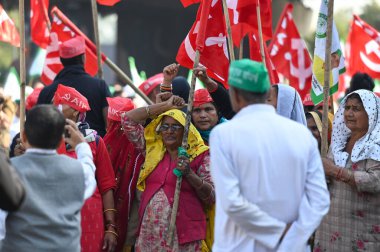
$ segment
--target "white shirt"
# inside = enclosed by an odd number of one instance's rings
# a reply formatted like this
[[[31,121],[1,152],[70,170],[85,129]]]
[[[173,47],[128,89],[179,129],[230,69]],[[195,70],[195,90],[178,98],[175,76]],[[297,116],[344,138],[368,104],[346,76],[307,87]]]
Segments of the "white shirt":
[[[219,125],[212,131],[210,140],[211,162],[211,172],[216,192],[216,208],[214,252],[238,251],[243,252],[262,252],[279,251],[288,252],[307,251],[307,241],[318,226],[322,218],[328,211],[330,201],[321,160],[316,141],[306,127],[276,114],[273,106],[262,104],[248,106],[243,109],[230,121]],[[287,223],[293,223],[280,245],[279,241]]]

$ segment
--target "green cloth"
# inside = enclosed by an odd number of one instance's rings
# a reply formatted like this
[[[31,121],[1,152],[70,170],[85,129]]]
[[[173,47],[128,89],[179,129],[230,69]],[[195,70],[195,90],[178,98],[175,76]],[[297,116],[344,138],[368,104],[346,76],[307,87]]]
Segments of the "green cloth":
[[[230,65],[228,82],[230,86],[243,90],[256,93],[265,93],[269,91],[270,87],[269,75],[265,67],[262,63],[253,61],[249,59],[244,59],[240,60],[233,61]]]

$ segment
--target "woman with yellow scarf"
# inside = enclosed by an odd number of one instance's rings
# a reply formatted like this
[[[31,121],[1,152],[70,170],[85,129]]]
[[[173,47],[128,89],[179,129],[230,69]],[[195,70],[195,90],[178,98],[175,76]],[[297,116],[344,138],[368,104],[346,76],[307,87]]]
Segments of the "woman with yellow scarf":
[[[206,237],[206,216],[203,210],[203,204],[213,204],[215,200],[213,184],[211,178],[209,164],[210,160],[208,148],[204,143],[199,133],[192,124],[190,125],[187,151],[188,157],[178,157],[178,149],[181,145],[185,122],[185,114],[179,110],[184,104],[184,100],[176,96],[171,96],[167,101],[129,111],[123,117],[122,121],[125,131],[132,141],[139,145],[145,153],[145,162],[141,170],[137,185],[138,189],[142,191],[139,213],[140,224],[135,250],[140,251],[202,251],[202,242]],[[173,244],[168,245],[168,232],[171,212],[174,199],[174,194],[177,176],[172,172],[176,168],[181,171],[183,178],[174,239]],[[149,118],[157,117],[145,127],[144,131],[141,124]],[[145,149],[141,147],[145,143]]]

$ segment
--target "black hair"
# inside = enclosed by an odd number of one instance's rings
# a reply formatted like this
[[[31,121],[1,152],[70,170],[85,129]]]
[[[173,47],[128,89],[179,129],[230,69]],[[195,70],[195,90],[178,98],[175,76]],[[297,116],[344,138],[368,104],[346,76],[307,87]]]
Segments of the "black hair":
[[[25,123],[25,133],[28,141],[33,147],[45,149],[56,149],[59,145],[61,141],[64,130],[65,124],[65,119],[62,113],[58,109],[51,105],[37,105],[28,112]]]
[[[349,91],[350,93],[357,90],[362,89],[373,91],[373,90],[375,86],[373,79],[366,73],[358,72],[353,75],[351,80],[350,82],[350,86]]]
[[[352,93],[348,95],[346,99],[346,103],[349,99],[356,99],[360,101],[360,103],[363,103],[359,94],[355,93]]]
[[[173,87],[172,93],[184,99],[187,104],[188,102],[188,100],[190,88],[189,82],[188,84],[187,79],[181,76],[178,76],[174,78],[172,82],[172,89]]]
[[[60,60],[63,66],[66,67],[64,66],[77,65],[84,65],[84,54],[80,54],[80,55],[70,58],[62,58],[61,56]]]
[[[244,90],[237,88],[231,86],[230,88],[231,88],[241,96],[245,101],[246,102],[250,104],[262,103],[266,103],[266,101],[268,97],[269,92],[261,93],[257,93]]]
[[[308,119],[313,118],[314,119],[311,113],[309,112],[315,112],[317,114],[321,121],[322,121],[322,113],[320,111],[316,110],[312,110],[312,111],[305,112],[305,116],[307,120]]]

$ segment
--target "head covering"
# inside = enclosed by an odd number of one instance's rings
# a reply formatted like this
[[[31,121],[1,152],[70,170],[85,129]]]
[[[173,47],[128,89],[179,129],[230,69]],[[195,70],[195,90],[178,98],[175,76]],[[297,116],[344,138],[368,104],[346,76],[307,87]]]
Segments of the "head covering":
[[[76,90],[76,89],[59,84],[54,96],[54,105],[57,105],[64,104],[68,105],[72,108],[82,113],[90,110],[90,107],[86,98]]]
[[[304,111],[302,102],[300,97],[297,91],[292,87],[288,85],[280,84],[278,84],[277,108],[277,113],[283,116],[292,120],[300,123],[306,126],[307,125]]]
[[[86,49],[85,40],[82,36],[77,36],[64,42],[60,45],[59,52],[59,56],[66,59],[68,58],[72,58],[79,55],[84,54]]]
[[[376,94],[367,90],[358,90],[351,93],[357,93],[360,97],[368,117],[368,124],[369,122],[368,132],[360,139],[355,144],[351,153],[351,161],[356,162],[367,159],[372,159],[376,161],[380,161],[380,101]],[[343,99],[335,116],[333,124],[333,128],[331,148],[334,159],[336,165],[344,168],[349,157],[348,153],[344,151],[347,141],[351,134],[351,132],[344,123],[344,109],[348,95]]]
[[[42,87],[40,88],[35,88],[32,93],[28,96],[25,102],[25,106],[26,110],[29,110],[33,108],[37,103],[38,98],[40,93],[43,88]]]
[[[190,89],[190,86],[186,78],[185,78],[181,76],[178,76],[174,78],[172,82],[172,93],[184,99],[187,104],[188,102],[189,93]]]
[[[161,135],[156,131],[157,128],[161,123],[164,116],[168,116],[174,119],[184,126],[186,118],[185,113],[181,111],[176,109],[172,109],[160,115],[149,124],[145,129],[146,151],[145,162],[143,168],[140,172],[140,175],[137,184],[138,189],[143,191],[145,188],[145,180],[152,172],[163,158],[166,151]],[[190,161],[191,161],[198,156],[209,149],[204,143],[199,133],[196,129],[192,123],[189,128],[188,147],[187,152],[190,157]]]
[[[265,67],[262,63],[256,62],[249,59],[244,59],[240,60],[234,61],[230,64],[228,82],[230,86],[243,90],[256,93],[265,93],[269,91],[270,87],[270,83],[268,73]]]
[[[113,97],[115,98],[106,97],[109,106],[108,109],[108,119],[120,122],[121,120],[121,114],[135,108],[135,105],[131,99],[127,98],[119,97]]]
[[[155,88],[163,82],[163,79],[164,77],[162,73],[160,73],[151,77],[142,83],[139,87],[139,88],[145,95],[149,95]]]
[[[306,113],[306,114],[310,114],[315,122],[319,132],[321,138],[322,136],[322,130],[323,126],[322,121],[322,114],[318,111],[311,111]],[[333,114],[329,113],[328,114],[328,142],[330,145],[332,129]]]
[[[310,93],[307,93],[303,101],[303,106],[314,106],[314,102],[313,104]]]
[[[194,92],[194,100],[193,105],[194,107],[198,107],[204,104],[208,103],[212,103],[213,101],[213,100],[208,91],[206,90],[208,89],[199,89]]]

